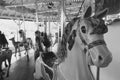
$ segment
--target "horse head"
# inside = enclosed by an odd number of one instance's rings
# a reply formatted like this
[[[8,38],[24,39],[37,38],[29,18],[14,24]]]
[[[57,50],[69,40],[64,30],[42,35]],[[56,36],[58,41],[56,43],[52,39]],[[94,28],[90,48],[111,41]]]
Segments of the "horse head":
[[[76,37],[77,36],[79,37],[79,41],[82,43],[83,49],[84,50],[86,50],[88,55],[89,55],[91,61],[95,66],[100,67],[107,67],[112,60],[112,55],[110,51],[108,49],[104,39],[104,35],[108,30],[107,26],[105,24],[104,20],[102,18],[107,14],[108,10],[109,9],[105,9],[101,11],[100,12],[95,14],[92,17],[92,9],[93,8],[89,7],[88,8],[83,16],[77,20],[73,27],[68,39],[68,49],[71,50],[73,48]]]

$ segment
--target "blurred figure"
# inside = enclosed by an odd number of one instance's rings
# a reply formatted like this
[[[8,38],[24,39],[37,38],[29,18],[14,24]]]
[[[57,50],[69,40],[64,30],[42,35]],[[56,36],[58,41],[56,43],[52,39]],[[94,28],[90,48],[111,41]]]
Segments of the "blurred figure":
[[[35,72],[33,73],[34,79],[35,80],[44,80],[43,77],[41,69],[41,65],[42,61],[41,54],[42,54],[44,50],[43,49],[43,45],[42,44],[43,38],[41,34],[43,34],[41,32],[37,30],[35,33],[35,45],[36,47],[34,56],[35,64],[35,70],[34,68]]]
[[[41,32],[40,31],[36,31],[35,34],[35,48],[36,46],[35,55],[35,59],[36,61],[37,57],[39,57],[40,54],[44,51],[42,42],[43,40],[42,35],[41,37]]]
[[[51,42],[47,34],[48,33],[42,33],[43,39],[43,43],[45,47],[45,52],[51,51],[50,50]]]
[[[0,44],[1,48],[8,48],[8,42],[4,34],[4,32],[3,34],[0,30]]]

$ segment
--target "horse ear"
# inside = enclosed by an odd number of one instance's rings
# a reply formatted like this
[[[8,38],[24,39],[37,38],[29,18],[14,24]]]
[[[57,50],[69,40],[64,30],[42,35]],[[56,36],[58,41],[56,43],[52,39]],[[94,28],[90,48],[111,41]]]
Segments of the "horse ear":
[[[109,12],[108,8],[103,9],[105,10],[100,11],[100,12],[95,14],[96,17],[99,18],[103,18],[106,14],[107,16],[108,10]]]
[[[84,15],[84,18],[87,18],[91,16],[92,14],[92,10],[91,6],[89,6],[86,11]]]

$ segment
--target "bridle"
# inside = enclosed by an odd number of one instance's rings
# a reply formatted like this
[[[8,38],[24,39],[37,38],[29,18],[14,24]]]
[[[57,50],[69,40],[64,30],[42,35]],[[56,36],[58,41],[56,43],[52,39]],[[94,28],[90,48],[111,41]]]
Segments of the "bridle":
[[[95,40],[97,41],[93,41],[93,42],[88,44],[88,49],[90,49],[97,46],[102,45],[106,45],[105,41],[103,40]]]

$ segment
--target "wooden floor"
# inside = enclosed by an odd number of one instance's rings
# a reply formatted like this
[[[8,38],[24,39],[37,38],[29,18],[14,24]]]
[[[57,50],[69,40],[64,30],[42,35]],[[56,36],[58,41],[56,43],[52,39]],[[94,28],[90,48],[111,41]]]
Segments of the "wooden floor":
[[[24,52],[22,52],[22,57],[21,58],[18,56],[17,55],[16,62],[14,59],[14,63],[13,61],[12,64],[10,70],[10,75],[7,79],[6,77],[5,80],[34,80],[33,76],[34,68],[34,60],[33,56],[34,52],[30,52],[29,57],[30,55],[30,60],[28,63],[26,56],[25,57]],[[15,59],[14,56],[13,54],[12,59],[13,60],[13,57]]]

